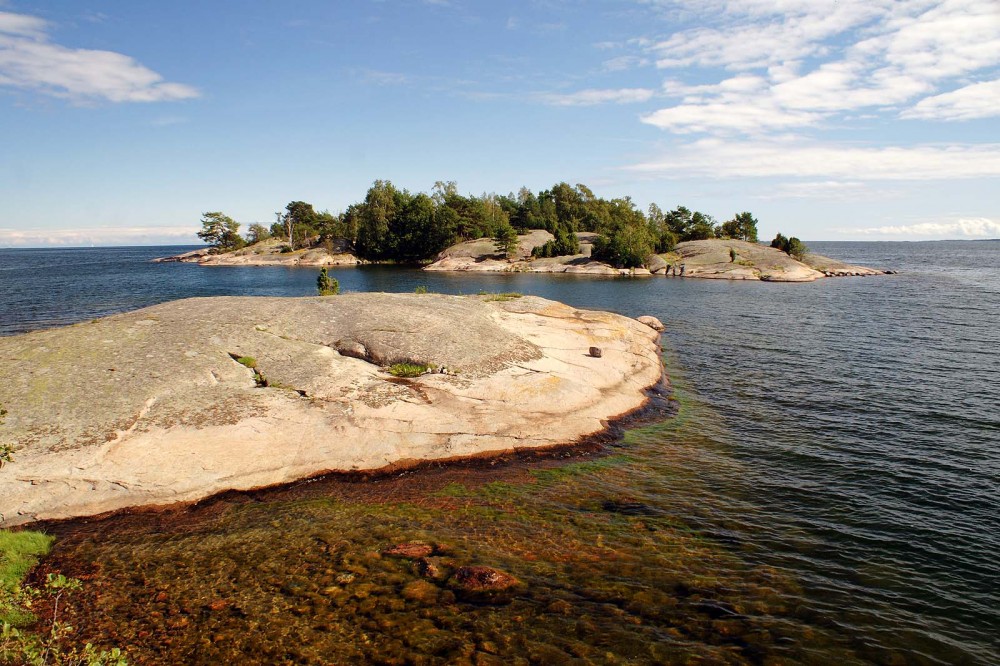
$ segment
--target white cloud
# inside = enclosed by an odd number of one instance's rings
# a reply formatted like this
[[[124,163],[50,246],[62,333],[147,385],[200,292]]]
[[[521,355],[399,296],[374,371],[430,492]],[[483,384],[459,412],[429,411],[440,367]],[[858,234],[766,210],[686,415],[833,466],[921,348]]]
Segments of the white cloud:
[[[695,141],[681,147],[663,158],[627,167],[631,172],[682,177],[737,178],[746,177],[785,177],[866,180],[936,180],[978,178],[994,178],[1000,176],[1000,144],[953,145],[947,146],[925,145],[909,147],[859,147],[794,140],[764,140],[724,141],[712,138]]]
[[[188,85],[164,81],[163,77],[128,56],[110,51],[68,48],[49,41],[47,32],[50,24],[36,17],[0,11],[0,85],[31,90],[81,103],[101,100],[115,102],[149,102],[182,100],[199,96],[198,90]]]
[[[816,119],[815,114],[784,110],[767,100],[759,102],[733,103],[717,102],[686,104],[659,110],[642,117],[642,122],[679,133],[702,132],[721,132],[732,130],[747,133],[763,129],[774,129],[805,126],[813,124]]]
[[[654,90],[643,88],[623,88],[619,89],[589,89],[563,94],[552,93],[541,95],[541,99],[548,104],[556,106],[590,106],[609,103],[618,104],[645,102],[652,98],[654,94]]]
[[[847,228],[837,229],[838,232],[871,236],[914,236],[933,237],[996,238],[1000,237],[1000,219],[994,219],[982,217],[972,217],[941,221],[925,222],[906,225],[891,225],[863,228]]]
[[[853,181],[825,180],[827,181],[786,182],[763,190],[754,198],[765,200],[807,199],[816,200],[836,201],[883,200],[900,196],[900,191],[883,188],[874,188],[868,183]]]
[[[723,68],[740,73],[715,83],[686,90],[674,82],[664,87],[667,95],[681,98],[676,104],[645,116],[644,121],[671,131],[728,134],[736,132],[759,133],[794,127],[816,127],[838,123],[864,109],[911,118],[959,120],[987,115],[987,104],[996,102],[993,88],[973,88],[951,98],[939,99],[949,87],[968,84],[968,76],[984,73],[1000,64],[1000,3],[992,0],[651,0],[647,3],[677,14],[681,18],[697,17],[700,25],[639,46],[640,52],[654,58],[658,67],[690,76],[692,68]],[[741,88],[737,85],[751,81],[761,84]]]
[[[190,225],[184,226],[116,227],[102,227],[71,229],[40,230],[0,228],[0,247],[43,247],[50,246],[73,247],[82,247],[94,245],[134,245],[157,244],[193,244],[200,243]]]
[[[919,119],[934,119],[950,121],[992,117],[1000,115],[1000,79],[992,81],[976,83],[950,92],[926,98],[902,114],[902,118]]]
[[[650,64],[649,59],[631,55],[624,55],[607,60],[602,63],[602,71],[607,72],[615,72],[628,70],[646,66]]]

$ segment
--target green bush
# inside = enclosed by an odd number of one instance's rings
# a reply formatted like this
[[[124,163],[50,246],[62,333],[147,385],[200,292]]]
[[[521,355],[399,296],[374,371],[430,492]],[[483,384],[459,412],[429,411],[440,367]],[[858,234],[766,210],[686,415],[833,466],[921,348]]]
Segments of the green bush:
[[[235,359],[235,360],[242,365],[250,369],[255,369],[257,366],[257,360],[253,357],[245,356],[241,356]]]
[[[427,286],[423,285],[419,285],[414,289],[414,293],[417,294],[427,294],[428,290]]]
[[[340,291],[339,282],[328,274],[327,268],[323,267],[320,271],[320,273],[317,279],[317,289],[320,296],[326,296],[337,295]]]
[[[419,376],[425,373],[431,367],[425,364],[405,363],[397,363],[390,366],[388,372],[394,376],[399,377],[410,378]]]

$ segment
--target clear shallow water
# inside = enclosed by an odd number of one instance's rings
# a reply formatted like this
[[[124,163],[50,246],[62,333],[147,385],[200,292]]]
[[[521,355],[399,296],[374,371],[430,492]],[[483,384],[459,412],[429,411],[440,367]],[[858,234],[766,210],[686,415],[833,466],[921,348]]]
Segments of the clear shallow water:
[[[99,534],[68,534],[60,557],[99,564],[126,598],[137,599],[163,574],[149,564],[166,552],[204,575],[184,592],[191,599],[225,579],[205,543],[217,541],[251,561],[284,566],[300,554],[304,581],[327,575],[309,562],[310,529],[321,523],[350,536],[355,550],[337,556],[349,560],[412,536],[451,542],[466,558],[496,563],[531,583],[531,591],[505,609],[430,612],[438,630],[478,646],[491,622],[520,638],[497,648],[503,659],[531,658],[532,645],[549,641],[571,658],[602,664],[625,658],[638,663],[680,662],[689,657],[738,662],[996,663],[1000,661],[997,574],[1000,555],[1000,242],[812,243],[814,250],[846,261],[903,271],[897,276],[833,279],[803,285],[755,284],[657,278],[630,280],[521,275],[452,275],[383,268],[335,270],[344,290],[412,291],[419,284],[438,292],[518,291],[635,316],[652,313],[668,325],[664,348],[681,407],[676,418],[631,433],[623,450],[607,464],[548,481],[531,476],[499,488],[485,475],[454,472],[437,487],[423,479],[382,491],[377,483],[357,500],[336,483],[313,502],[297,497],[267,499],[264,506],[280,525],[262,529],[251,509],[239,504],[193,521],[189,527],[118,523]],[[308,295],[314,291],[316,270],[145,263],[169,249],[0,250],[0,332],[9,333],[89,318],[179,297],[224,294]],[[256,575],[244,583],[244,622],[261,623],[260,608],[281,598],[274,636],[265,632],[257,653],[297,631],[309,644],[325,644],[299,617],[316,617],[316,607],[295,616],[296,593],[274,592]],[[363,615],[376,635],[391,637],[398,629],[377,627],[387,617],[420,619],[420,606],[391,609],[408,569],[380,563],[367,569],[378,603],[365,613],[347,603],[326,622]],[[339,642],[357,647],[343,660],[375,658],[359,636],[334,633]],[[206,628],[195,622],[170,640],[192,651]],[[723,602],[748,619],[736,619],[696,605],[706,599]],[[148,578],[125,585],[123,572],[146,568]],[[638,517],[614,510],[631,502],[646,507]],[[214,538],[191,540],[184,530],[205,529]],[[464,629],[445,620],[464,614],[474,619]],[[260,543],[273,545],[274,560],[255,552]],[[601,536],[601,552],[578,555]],[[561,598],[574,611],[549,610]],[[597,629],[578,628],[583,614]]]

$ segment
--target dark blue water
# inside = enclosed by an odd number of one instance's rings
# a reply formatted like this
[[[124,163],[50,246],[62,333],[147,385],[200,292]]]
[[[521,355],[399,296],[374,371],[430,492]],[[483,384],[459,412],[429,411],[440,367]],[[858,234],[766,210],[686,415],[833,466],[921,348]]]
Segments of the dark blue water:
[[[684,405],[677,426],[654,431],[665,464],[687,464],[703,488],[696,502],[660,502],[750,564],[792,575],[801,587],[796,614],[841,637],[861,660],[879,663],[1000,663],[1000,388],[1000,241],[905,243],[809,243],[815,251],[851,262],[901,271],[895,276],[830,279],[808,284],[751,283],[687,279],[606,279],[564,276],[446,274],[377,267],[332,270],[345,291],[411,291],[418,286],[445,293],[517,291],[634,316],[651,313],[667,323],[666,358]],[[312,295],[315,289],[316,270],[261,267],[204,267],[186,264],[151,264],[148,260],[183,248],[115,248],[70,250],[0,250],[0,334],[79,321],[181,297],[217,295]],[[655,478],[636,480],[644,493],[657,493]]]

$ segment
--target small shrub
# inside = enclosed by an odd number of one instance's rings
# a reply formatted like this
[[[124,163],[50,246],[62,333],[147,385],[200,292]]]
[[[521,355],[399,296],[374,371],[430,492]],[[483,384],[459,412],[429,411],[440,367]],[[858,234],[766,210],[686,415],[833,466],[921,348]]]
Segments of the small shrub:
[[[397,363],[390,366],[388,370],[390,374],[396,377],[410,378],[420,376],[430,369],[430,366],[425,364],[405,363]]]
[[[730,248],[729,250],[730,262],[735,262],[737,254],[734,248]]]
[[[6,464],[14,462],[13,454],[14,452],[14,447],[9,444],[0,444],[0,470]]]
[[[282,245],[280,248],[280,253],[289,253],[293,252],[293,250],[291,246],[286,244],[287,245]]]
[[[320,270],[320,273],[317,279],[317,289],[320,296],[327,296],[339,294],[340,290],[339,283],[336,278],[330,277],[327,270],[325,267]]]
[[[423,285],[419,285],[414,289],[414,293],[417,294],[427,294],[428,290],[427,286]]]
[[[255,369],[257,366],[257,360],[253,357],[245,356],[241,356],[235,359],[235,360],[242,365],[250,369]]]
[[[13,445],[7,444],[0,444],[0,469],[2,469],[5,464],[14,462],[13,456],[14,450]],[[7,410],[0,405],[0,426],[4,423],[5,418],[7,414]]]

